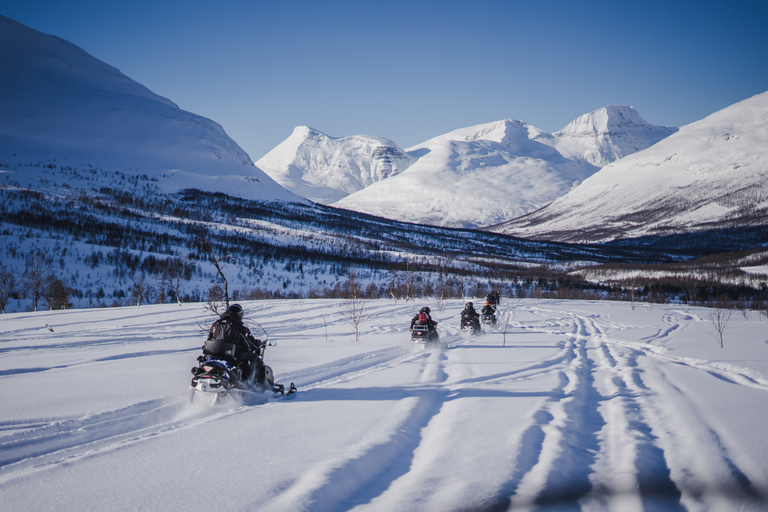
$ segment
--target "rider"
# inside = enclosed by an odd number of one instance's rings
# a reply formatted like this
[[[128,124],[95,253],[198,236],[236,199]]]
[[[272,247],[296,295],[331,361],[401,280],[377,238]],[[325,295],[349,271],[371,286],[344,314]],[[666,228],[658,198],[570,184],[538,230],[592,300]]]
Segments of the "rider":
[[[495,307],[491,305],[489,301],[486,301],[484,306],[481,311],[482,314],[491,316],[493,324],[496,324]]]
[[[258,382],[262,385],[264,378],[264,370],[262,361],[260,357],[262,345],[262,341],[254,337],[248,327],[243,324],[243,318],[244,312],[242,307],[238,304],[234,304],[229,306],[225,312],[220,315],[220,319],[214,322],[209,331],[208,340],[216,339],[216,333],[217,329],[221,329],[223,323],[229,323],[233,328],[235,336],[232,342],[236,345],[235,358],[236,365],[242,369],[242,374],[245,380],[249,380],[254,374]]]
[[[475,330],[480,330],[479,316],[474,307],[472,302],[467,302],[464,309],[461,314],[461,327],[463,327],[464,321],[468,320],[472,321],[474,331]]]
[[[422,307],[418,314],[414,316],[411,322],[410,330],[412,331],[415,324],[419,323],[420,324],[427,325],[429,330],[430,334],[436,334],[436,326],[438,322],[432,319],[430,313],[430,308],[425,306],[426,307]]]

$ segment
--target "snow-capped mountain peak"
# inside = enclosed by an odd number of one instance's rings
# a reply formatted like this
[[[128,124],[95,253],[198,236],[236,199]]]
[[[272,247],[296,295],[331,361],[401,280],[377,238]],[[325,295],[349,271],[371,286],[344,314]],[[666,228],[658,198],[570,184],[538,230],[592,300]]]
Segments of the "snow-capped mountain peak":
[[[573,135],[592,136],[600,134],[613,133],[618,133],[626,129],[639,128],[647,129],[652,126],[643,119],[640,115],[633,107],[626,105],[610,105],[579,117],[554,134],[558,136]]]
[[[331,137],[318,130],[305,126],[298,126],[290,136],[266,155],[257,161],[256,165],[289,190],[320,203],[330,203],[377,182],[399,173],[411,165],[414,159],[400,148],[395,142],[385,138],[366,135],[357,135],[339,138]]]
[[[678,132],[653,146],[606,166],[575,189],[539,211],[494,228],[498,232],[541,239],[574,242],[604,242],[619,238],[668,235],[695,230],[729,229],[765,225],[768,212],[768,173],[765,164],[768,153],[768,91],[728,107],[701,120],[683,127]]]
[[[560,153],[569,158],[579,158],[600,167],[650,146],[676,132],[677,128],[652,125],[645,121],[633,107],[626,105],[610,105],[581,116],[553,134],[556,140],[555,145]]]
[[[541,207],[567,192],[607,163],[651,145],[676,130],[648,125],[632,107],[606,107],[581,118],[553,135],[519,120],[509,119],[458,129],[409,148],[407,152],[418,159],[406,171],[370,186],[337,202],[338,206],[373,214],[415,222],[457,227],[477,227],[490,225],[517,217]]]

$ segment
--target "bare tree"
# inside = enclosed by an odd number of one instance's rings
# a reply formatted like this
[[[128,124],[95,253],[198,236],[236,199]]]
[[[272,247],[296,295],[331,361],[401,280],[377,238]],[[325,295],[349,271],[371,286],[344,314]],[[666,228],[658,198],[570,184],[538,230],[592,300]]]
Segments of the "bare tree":
[[[170,258],[164,262],[163,270],[161,278],[162,287],[170,287],[173,291],[178,305],[181,306],[181,292],[180,292],[182,280],[189,280],[190,268],[188,264],[179,258]]]
[[[15,275],[12,269],[4,264],[0,264],[0,308],[5,315],[7,303],[15,292],[16,292],[17,286]]]
[[[700,285],[696,276],[691,274],[685,277],[682,282],[683,293],[687,304],[691,305],[695,304],[699,294],[699,289]]]
[[[389,270],[390,281],[389,285],[388,292],[390,296],[395,302],[397,305],[398,295],[398,271],[396,266],[394,266]]]
[[[739,297],[736,303],[736,306],[743,316],[745,321],[748,321],[750,318],[752,313],[753,307],[752,301],[742,293]]]
[[[26,268],[23,277],[23,288],[26,296],[33,300],[33,310],[37,311],[39,301],[42,295],[43,288],[52,274],[50,265],[39,251],[38,251],[26,258]]]
[[[43,299],[47,302],[49,310],[67,309],[72,307],[70,300],[71,289],[64,284],[62,280],[51,274],[47,280],[41,292]]]
[[[362,321],[366,305],[366,301],[363,296],[357,282],[357,277],[354,272],[350,272],[348,280],[344,286],[346,299],[345,298],[341,312],[342,316],[354,327],[355,335],[355,341],[359,342],[359,326]]]
[[[724,347],[723,339],[726,328],[733,312],[728,301],[719,298],[715,303],[709,314],[711,320],[715,331],[716,338],[719,339],[720,346]]]
[[[415,300],[414,279],[414,274],[410,267],[410,262],[408,259],[406,262],[405,287],[405,299],[407,303],[410,300]]]
[[[503,335],[503,346],[506,347],[506,336],[509,327],[514,314],[510,311],[503,314],[499,320],[501,328]]]
[[[227,264],[236,264],[236,260],[226,247],[217,252],[208,238],[204,236],[199,236],[196,242],[196,247],[205,255],[207,259],[215,268],[223,284],[223,292],[222,299],[225,305],[225,309],[229,307],[230,296],[228,290],[228,281],[224,273],[224,269]]]
[[[214,314],[218,315],[228,308],[228,306],[224,304],[224,290],[219,284],[215,284],[209,289],[207,302],[204,307],[204,308]]]
[[[635,310],[637,306],[637,300],[638,282],[637,278],[632,278],[629,283],[629,290],[628,290],[631,307],[632,310]]]
[[[444,312],[447,306],[446,299],[446,287],[445,283],[446,265],[447,267],[445,260],[440,259],[438,263],[438,288],[436,298],[436,302],[437,308],[440,313]]]
[[[144,272],[136,274],[133,284],[131,287],[131,297],[136,300],[136,306],[140,306],[142,302],[148,302],[152,292],[152,288],[148,281]]]

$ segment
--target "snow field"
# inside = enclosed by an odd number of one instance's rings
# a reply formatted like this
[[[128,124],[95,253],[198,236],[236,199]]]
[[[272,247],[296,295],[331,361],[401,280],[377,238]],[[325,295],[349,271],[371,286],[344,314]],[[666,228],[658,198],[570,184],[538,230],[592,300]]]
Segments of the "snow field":
[[[409,320],[423,304],[380,300],[367,302],[359,343],[341,315],[342,300],[244,301],[247,323],[258,336],[257,320],[275,343],[264,356],[280,383],[295,382],[301,392],[285,399],[254,395],[213,408],[187,402],[190,374],[212,316],[195,304],[11,314],[0,316],[0,411],[0,490],[8,506],[25,509],[94,510],[172,509],[193,506],[200,499],[236,510],[519,510],[563,507],[584,510],[731,510],[761,510],[768,497],[768,436],[762,428],[768,411],[768,337],[764,320],[733,315],[723,349],[710,331],[707,309],[672,306],[640,307],[634,310],[626,303],[543,300],[504,301],[499,315],[513,314],[504,339],[501,324],[476,337],[459,334],[458,319],[463,302],[451,301],[442,313],[433,308],[444,347],[433,349],[410,345]]]

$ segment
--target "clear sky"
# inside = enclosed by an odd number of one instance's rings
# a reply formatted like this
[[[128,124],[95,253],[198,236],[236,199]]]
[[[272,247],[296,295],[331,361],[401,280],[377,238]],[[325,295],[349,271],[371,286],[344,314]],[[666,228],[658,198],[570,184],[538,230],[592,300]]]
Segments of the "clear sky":
[[[307,125],[335,137],[366,134],[390,138],[405,148],[458,128],[510,118],[521,120],[546,131],[556,131],[580,115],[610,104],[632,104],[649,123],[677,127],[694,122],[720,109],[768,89],[768,0],[662,0],[634,1],[612,0],[484,0],[444,1],[229,0],[0,0],[0,13],[44,33],[57,35],[75,44],[183,108],[217,121],[255,161],[289,136],[296,125]]]

